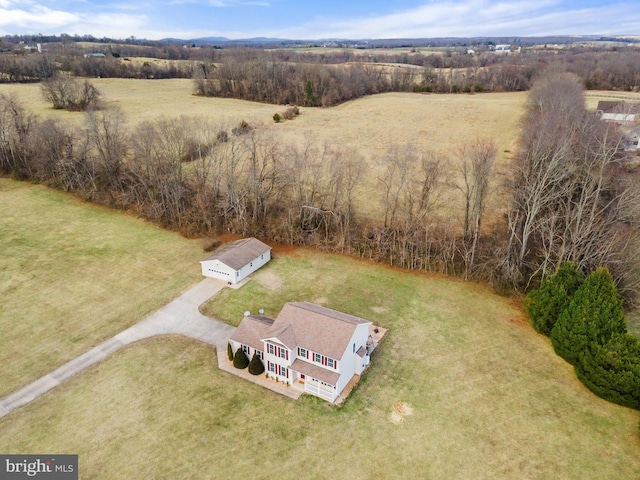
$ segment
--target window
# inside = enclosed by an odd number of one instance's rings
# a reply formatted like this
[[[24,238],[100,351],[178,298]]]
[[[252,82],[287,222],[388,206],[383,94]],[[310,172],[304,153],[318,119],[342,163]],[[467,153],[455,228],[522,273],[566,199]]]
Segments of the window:
[[[330,358],[328,358],[327,364],[330,368],[334,368],[335,367],[334,362],[334,360]]]
[[[268,370],[273,373],[275,374],[276,372],[276,365],[270,362],[268,362]]]
[[[245,354],[249,355],[250,353],[249,347],[245,345],[242,345],[242,349]]]
[[[267,344],[267,349],[268,353],[274,355],[274,345],[270,344]]]
[[[280,375],[285,376],[283,377],[288,377],[288,375],[287,368],[283,367],[281,367],[280,370],[281,370]]]
[[[319,353],[315,353],[314,357],[315,362],[320,363],[321,363],[322,357]]]
[[[306,349],[298,347],[298,355],[305,358],[307,357],[307,353]]]
[[[288,359],[287,351],[285,349],[279,348],[279,357],[284,359]]]

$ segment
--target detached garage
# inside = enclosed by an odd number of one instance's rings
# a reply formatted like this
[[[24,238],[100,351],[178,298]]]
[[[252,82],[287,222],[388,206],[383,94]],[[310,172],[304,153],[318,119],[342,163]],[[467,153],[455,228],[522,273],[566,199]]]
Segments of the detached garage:
[[[265,264],[270,260],[271,247],[254,238],[249,238],[236,241],[218,250],[208,257],[201,261],[202,273],[205,276],[223,280],[233,284],[240,282],[250,274]]]

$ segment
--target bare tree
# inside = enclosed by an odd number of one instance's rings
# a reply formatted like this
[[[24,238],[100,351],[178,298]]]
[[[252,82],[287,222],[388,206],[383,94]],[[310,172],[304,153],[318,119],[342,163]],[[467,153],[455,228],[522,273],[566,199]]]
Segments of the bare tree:
[[[490,184],[493,176],[495,159],[497,154],[497,148],[494,142],[490,140],[481,140],[477,138],[473,144],[463,146],[459,151],[458,156],[462,178],[462,183],[458,185],[459,190],[463,193],[465,202],[463,229],[463,236],[465,271],[465,278],[469,276],[470,272],[474,265],[476,253],[480,236],[482,220],[485,210],[487,197],[490,192]]]
[[[15,96],[0,95],[0,169],[6,173],[12,173],[18,177],[31,176],[32,170],[30,166],[30,159],[35,147],[32,141],[32,136],[37,124],[35,116],[25,110]]]
[[[615,266],[620,263],[630,245],[630,228],[634,231],[638,213],[637,208],[629,208],[638,197],[637,187],[633,184],[622,182],[616,173],[622,160],[621,138],[615,125],[602,122],[585,110],[581,87],[572,76],[553,73],[549,77],[541,79],[532,90],[528,110],[524,118],[520,140],[520,149],[514,160],[514,180],[510,188],[510,203],[508,213],[509,236],[501,259],[502,277],[515,285],[527,286],[532,280],[543,278],[561,263],[568,260],[576,262],[586,271],[601,265]]]
[[[46,79],[41,82],[41,89],[44,99],[52,104],[54,109],[62,109],[72,111],[84,111],[90,109],[96,108],[101,93],[87,80],[81,81],[66,74],[59,73]]]

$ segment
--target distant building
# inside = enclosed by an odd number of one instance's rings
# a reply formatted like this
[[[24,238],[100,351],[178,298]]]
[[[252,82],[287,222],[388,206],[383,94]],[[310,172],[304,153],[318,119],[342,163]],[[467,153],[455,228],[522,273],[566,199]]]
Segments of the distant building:
[[[496,45],[494,51],[496,53],[502,53],[506,54],[511,53],[511,45],[507,44],[499,44],[501,45]]]
[[[103,53],[87,53],[89,54],[84,54],[84,58],[90,58],[95,57],[100,58],[104,58],[107,56]]]
[[[615,122],[621,124],[627,124],[635,122],[638,119],[637,108],[624,102],[616,101],[599,101],[596,110],[596,115],[600,116],[601,120]]]

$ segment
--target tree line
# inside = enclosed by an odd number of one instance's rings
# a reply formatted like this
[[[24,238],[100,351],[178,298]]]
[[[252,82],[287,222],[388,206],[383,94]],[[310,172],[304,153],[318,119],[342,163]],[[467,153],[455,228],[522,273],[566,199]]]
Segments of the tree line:
[[[573,262],[563,263],[555,274],[545,278],[539,288],[530,292],[525,301],[525,308],[536,330],[550,337],[556,353],[574,366],[578,378],[593,392],[610,401],[640,410],[640,340],[627,332],[622,301],[609,271],[604,267],[599,267],[586,278],[578,265]]]
[[[640,53],[632,49],[622,48],[613,50],[569,49],[557,52],[538,49],[511,55],[500,55],[487,51],[474,55],[466,55],[466,48],[451,48],[442,53],[381,53],[374,50],[330,50],[312,53],[290,49],[267,50],[232,48],[183,48],[174,44],[149,45],[97,44],[93,50],[79,47],[74,43],[54,43],[41,53],[24,51],[0,54],[0,82],[36,82],[53,76],[57,71],[84,77],[148,79],[193,78],[195,94],[229,97],[269,103],[331,106],[363,95],[392,91],[407,91],[445,93],[461,93],[529,90],[536,78],[549,67],[578,75],[585,89],[630,90],[640,87]],[[129,58],[141,56],[172,61],[165,63],[150,61],[133,61]],[[103,53],[104,57],[85,57],[84,53]]]
[[[309,138],[299,144],[284,144],[267,130],[242,122],[236,125],[215,124],[201,118],[155,119],[130,128],[120,110],[90,111],[81,130],[57,120],[39,120],[12,97],[0,96],[0,168],[3,173],[69,191],[91,201],[132,211],[149,220],[191,236],[213,235],[226,231],[291,245],[304,245],[361,256],[403,268],[425,270],[489,281],[502,288],[527,290],[551,274],[565,261],[576,262],[585,273],[603,265],[609,266],[625,299],[632,302],[638,289],[637,273],[639,191],[636,173],[625,162],[618,129],[586,111],[579,79],[562,72],[543,77],[532,90],[522,126],[518,151],[511,162],[509,179],[498,182],[495,174],[496,144],[482,137],[447,154],[421,150],[411,145],[389,146],[386,151],[367,159],[355,148],[320,144]],[[363,192],[372,185],[379,194],[378,204],[371,207],[380,215],[361,212]],[[491,194],[503,203],[489,217],[486,204]]]

